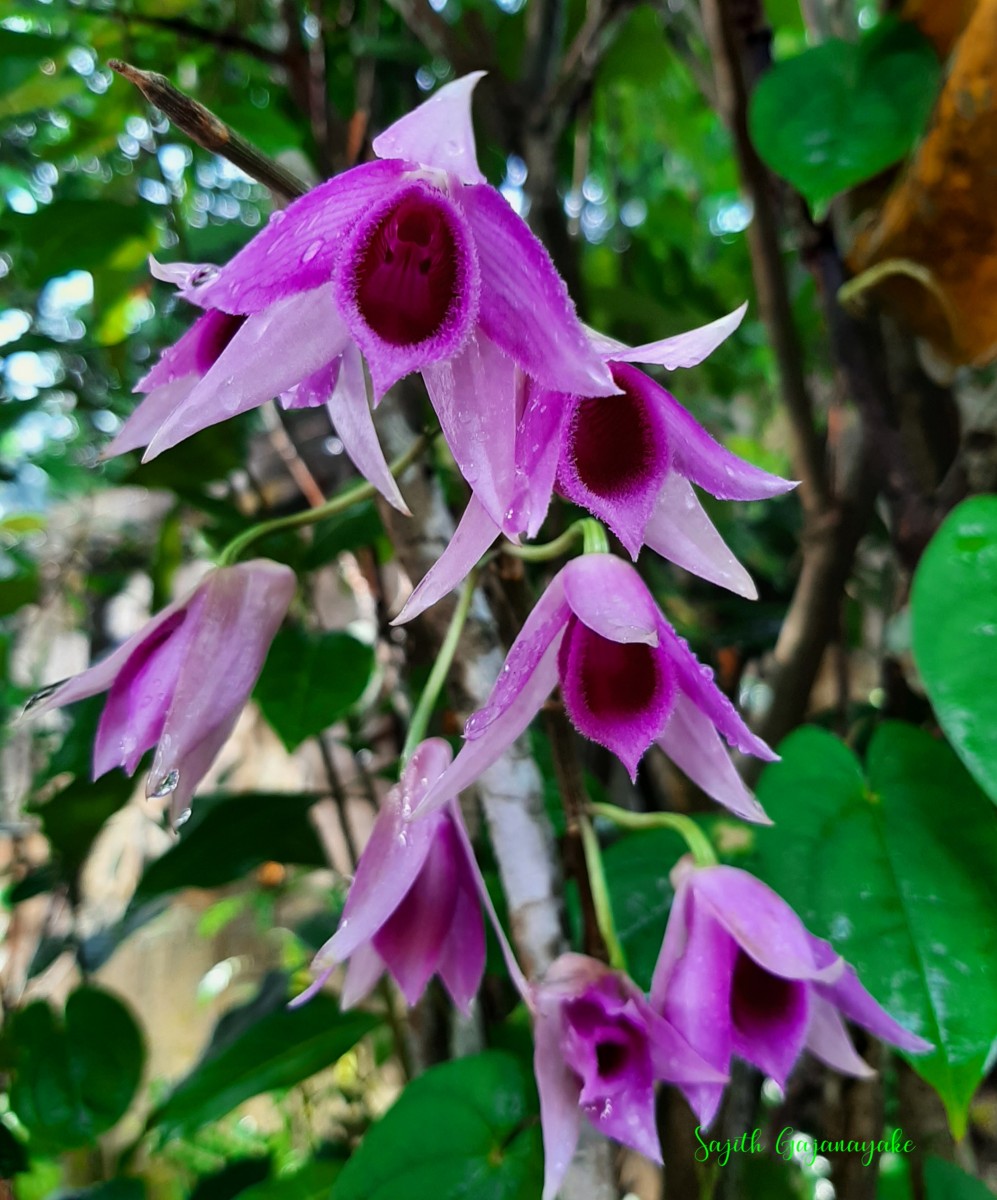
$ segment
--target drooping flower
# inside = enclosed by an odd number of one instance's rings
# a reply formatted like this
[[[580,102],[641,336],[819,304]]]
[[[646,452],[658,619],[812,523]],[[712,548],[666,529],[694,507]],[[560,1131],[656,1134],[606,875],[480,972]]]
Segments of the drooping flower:
[[[511,649],[486,705],[467,720],[464,745],[450,768],[429,789],[423,804],[430,808],[457,794],[498,758],[525,729],[553,688],[560,683],[567,713],[580,733],[615,753],[633,777],[643,753],[655,742],[707,794],[746,820],[767,821],[763,810],[738,775],[719,735],[740,751],[770,761],[778,757],[748,727],[713,681],[710,669],[700,664],[663,615],[633,566],[609,554],[586,554],[569,562],[554,578],[530,614]]]
[[[148,749],[157,746],[148,777],[147,795],[170,798],[171,817],[176,821],[187,811],[194,791],[232,731],[263,666],[270,645],[296,590],[292,569],[263,559],[212,570],[188,595],[168,606],[111,654],[76,677],[45,689],[28,705],[34,712],[61,706],[107,691],[108,696],[95,738],[92,775],[96,779],[118,765],[131,775]]]
[[[476,862],[460,824],[461,816],[455,802],[417,819],[412,816],[428,786],[439,778],[453,759],[449,745],[441,739],[428,739],[418,747],[403,770],[399,783],[389,791],[359,862],[338,929],[316,956],[312,968],[319,978],[295,1003],[302,1003],[318,989],[338,963],[349,961],[340,1001],[344,1009],[353,1006],[370,992],[386,969],[393,976],[410,1006],[418,1001],[431,977],[438,974],[457,1006],[465,1012],[479,987],[485,964],[485,941]]]
[[[600,1132],[658,1162],[662,1161],[655,1119],[655,1081],[662,1080],[688,1088],[697,1085],[723,1088],[727,1075],[714,1070],[649,1003],[632,980],[589,957],[566,953],[553,963],[543,981],[533,987],[535,1070],[540,1100],[545,1159],[544,1200],[554,1200],[576,1148],[582,1115]]]
[[[748,1061],[783,1085],[804,1048],[835,1070],[858,1077],[875,1074],[853,1048],[842,1018],[852,1021],[880,1039],[912,1054],[926,1053],[933,1047],[891,1018],[861,984],[854,970],[828,943],[809,933],[793,910],[775,892],[745,871],[725,866],[697,868],[684,858],[671,873],[676,891],[650,993],[651,1003],[717,1071],[728,1071],[732,1055]],[[721,1100],[722,1087],[699,1083],[682,1088],[703,1125],[711,1123]]]
[[[617,386],[578,321],[566,289],[545,250],[501,195],[484,181],[476,161],[469,102],[480,71],[453,82],[373,141],[378,160],[341,173],[274,215],[268,225],[222,269],[176,263],[163,272],[191,303],[245,320],[212,366],[163,419],[142,424],[159,424],[148,443],[147,459],[207,426],[322,376],[343,353],[355,346],[369,365],[376,400],[402,376],[421,370],[454,458],[488,511],[500,521],[517,487],[515,453],[517,381],[528,376],[542,386],[596,395],[613,393]],[[347,389],[351,407],[368,406],[361,373]]]
[[[767,499],[797,486],[751,465],[722,447],[668,391],[630,363],[658,364],[673,369],[697,365],[737,327],[747,306],[704,327],[633,349],[590,331],[590,339],[606,363],[620,392],[614,395],[564,394],[529,382],[517,431],[516,464],[521,486],[503,521],[498,521],[473,495],[449,546],[412,593],[395,623],[411,620],[458,585],[501,532],[516,540],[521,532],[534,537],[546,515],[553,491],[589,510],[613,530],[635,561],[643,544],[692,573],[752,599],[758,596],[752,580],[719,535],[692,488],[693,483],[723,500]]]

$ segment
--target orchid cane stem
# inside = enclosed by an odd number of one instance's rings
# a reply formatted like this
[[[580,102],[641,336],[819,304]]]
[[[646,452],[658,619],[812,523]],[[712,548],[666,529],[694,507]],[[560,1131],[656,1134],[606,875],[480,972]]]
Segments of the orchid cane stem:
[[[468,615],[477,579],[477,570],[473,569],[466,578],[443,643],[412,716],[401,757],[403,767],[423,738],[438,697],[453,661],[462,631]]]
[[[681,814],[668,812],[636,813],[606,803],[589,803],[589,814],[611,821],[621,828],[633,830],[664,828],[674,829],[685,840],[697,866],[715,866],[718,862],[716,853],[709,839],[698,824],[690,818]]]
[[[371,484],[364,482],[339,493],[321,505],[296,513],[257,524],[233,538],[223,549],[219,556],[219,564],[223,566],[232,565],[250,544],[271,533],[306,526],[342,512],[356,504],[377,494],[376,488]],[[390,465],[390,472],[395,478],[403,473],[423,452],[431,439],[431,435],[420,435],[411,446]]]
[[[610,896],[598,839],[590,820],[583,815],[579,822],[582,842],[594,909],[599,928],[609,956],[609,965],[616,970],[626,972],[627,968],[625,954],[614,923]]]

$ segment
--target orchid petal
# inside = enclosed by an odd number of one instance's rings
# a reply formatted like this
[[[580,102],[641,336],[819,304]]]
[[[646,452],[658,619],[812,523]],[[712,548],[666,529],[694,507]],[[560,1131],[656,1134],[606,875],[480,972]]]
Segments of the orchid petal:
[[[534,538],[545,520],[551,500],[563,436],[563,428],[571,414],[571,399],[568,395],[538,388],[529,381],[524,410],[517,429],[516,444],[516,471],[520,486],[511,506],[516,516],[517,533],[524,531],[529,538]]]
[[[499,715],[489,718],[487,726],[476,739],[466,741],[449,769],[429,791],[415,815],[419,816],[438,807],[470,785],[490,766],[495,763],[525,730],[557,682],[557,655],[563,626],[559,624],[553,631],[553,640],[546,643],[546,649],[528,672],[519,678],[518,686],[511,687],[509,696]],[[469,728],[480,713],[473,714],[468,723]]]
[[[342,961],[352,955],[382,927],[412,887],[428,856],[442,818],[411,820],[428,787],[444,775],[452,757],[449,746],[440,739],[430,739],[419,746],[403,770],[399,783],[390,790],[379,813],[350,889],[337,932],[318,954],[317,961]]]
[[[346,453],[362,476],[369,481],[392,507],[406,515],[411,515],[387,463],[376,433],[369,405],[362,361],[359,351],[353,346],[348,346],[343,353],[336,383],[327,404],[328,412]]]
[[[730,701],[713,682],[713,671],[698,662],[685,641],[663,619],[659,628],[661,643],[671,657],[679,688],[709,719],[730,744],[744,753],[769,761],[777,761],[779,756],[769,748],[766,743],[749,729]]]
[[[642,1018],[647,1026],[652,1062],[655,1078],[681,1085],[701,1083],[714,1083],[723,1086],[729,1081],[728,1075],[712,1067],[688,1042],[671,1023],[645,1004],[641,1004]]]
[[[606,356],[631,363],[656,364],[668,369],[689,368],[699,364],[740,326],[748,306],[746,302],[729,314],[701,327],[657,341],[633,347],[618,346]]]
[[[181,294],[192,303],[234,314],[255,314],[288,297],[319,287],[329,281],[344,239],[359,218],[400,183],[408,166],[392,160],[367,163],[350,169],[317,186],[283,210],[274,211],[268,224],[228,263],[200,285],[189,279],[181,281]]]
[[[641,642],[653,646],[658,645],[658,632],[661,616],[652,596],[637,572],[632,566],[614,555],[607,554],[586,554],[571,560],[561,572],[565,597],[572,611],[584,625],[600,636],[614,642],[627,643]]]
[[[838,1013],[830,1002],[823,999],[816,989],[811,994],[811,1015],[805,1045],[808,1051],[831,1068],[844,1074],[862,1078],[874,1077],[876,1072],[856,1051]]]
[[[218,358],[242,324],[242,319],[216,310],[209,310],[198,318],[182,337],[162,353],[158,361],[135,386],[134,392],[147,393],[188,375],[203,376]]]
[[[741,953],[735,963],[731,996],[732,1049],[734,1054],[753,1064],[783,1087],[804,1045],[810,1020],[809,987],[806,983],[776,976],[760,967],[749,955]]]
[[[653,1162],[663,1163],[656,1122],[654,1085],[652,1079],[641,1085],[635,1084],[628,1089],[625,1104],[608,1104],[597,1102],[590,1105],[583,1105],[583,1109],[591,1124],[605,1136],[637,1151]]]
[[[749,599],[757,599],[757,590],[749,574],[728,548],[700,503],[688,481],[675,471],[666,477],[643,535],[644,543],[663,557],[687,571]]]
[[[233,416],[259,406],[320,369],[343,351],[350,338],[334,308],[329,284],[312,291],[291,297],[249,318],[192,392],[178,405],[149,444],[143,462],[205,428]]]
[[[665,388],[660,388],[659,399],[668,430],[674,466],[681,474],[719,499],[744,501],[770,498],[788,492],[797,486],[796,482],[783,479],[749,463],[730,452],[714,439],[684,407]]]
[[[105,447],[100,456],[102,460],[148,445],[177,408],[184,404],[200,381],[200,376],[189,374],[153,389],[139,402],[110,443]]]
[[[618,390],[607,367],[591,346],[576,315],[565,286],[542,245],[497,190],[485,185],[465,186],[459,200],[474,231],[478,249],[482,286],[480,320],[483,331],[531,377],[551,389],[585,395],[612,395]]]
[[[398,120],[372,141],[372,149],[379,159],[400,159],[448,171],[466,184],[484,184],[486,180],[478,167],[471,115],[471,94],[486,71],[474,71],[446,85],[418,107]]]
[[[280,395],[278,399],[283,408],[295,410],[314,408],[328,403],[339,378],[342,362],[342,355],[332,359],[316,371],[302,379]]]
[[[934,1049],[933,1044],[909,1031],[890,1016],[861,983],[853,967],[844,962],[844,968],[836,978],[829,982],[820,982],[816,985],[818,993],[837,1007],[844,1017],[865,1029],[875,1037],[896,1047],[909,1054],[925,1054]],[[808,934],[815,957],[820,962],[828,962],[832,958],[841,962],[829,943]]]
[[[219,269],[216,265],[208,263],[188,263],[184,262],[168,263],[161,263],[151,254],[148,258],[148,267],[151,275],[158,280],[174,285],[182,291],[198,281],[211,279],[217,276]]]
[[[422,371],[428,392],[448,445],[462,474],[493,521],[504,528],[517,483],[515,455],[516,451],[516,417],[515,413],[516,367],[488,338],[479,333],[470,340],[461,353],[450,359],[425,366]]]
[[[353,1008],[365,998],[373,989],[386,969],[386,965],[371,943],[364,943],[352,952],[346,971],[340,996],[340,1007],[343,1011]]]
[[[153,793],[157,782],[178,773],[183,787],[193,787],[191,776],[198,773],[202,750],[194,767],[190,757],[207,739],[217,750],[230,732],[258,677],[272,641],[292,599],[297,580],[290,568],[263,559],[211,571],[198,589],[198,606],[186,652],[150,771]]]
[[[561,1048],[561,1021],[559,1005],[542,1005],[537,1015],[534,1033],[534,1068],[540,1100],[541,1125],[544,1150],[544,1180],[542,1200],[554,1200],[566,1175],[576,1148],[581,1128],[581,1113],[578,1105],[580,1090],[579,1081],[564,1060]]]
[[[410,595],[398,616],[392,620],[391,625],[401,625],[419,615],[446,595],[461,583],[499,535],[500,530],[473,492],[464,513],[447,547]]]
[[[670,716],[657,741],[664,753],[705,793],[743,819],[762,824],[772,824],[762,807],[744,783],[735,768],[728,752],[710,719],[686,695],[678,694]]]
[[[457,893],[451,926],[442,948],[438,968],[441,979],[458,1008],[466,1014],[479,987],[484,972],[486,953],[485,934],[477,881],[480,873],[472,853],[469,858],[467,839],[455,828],[459,846],[459,856],[457,860]],[[453,825],[461,821],[459,806],[451,800],[449,815]]]

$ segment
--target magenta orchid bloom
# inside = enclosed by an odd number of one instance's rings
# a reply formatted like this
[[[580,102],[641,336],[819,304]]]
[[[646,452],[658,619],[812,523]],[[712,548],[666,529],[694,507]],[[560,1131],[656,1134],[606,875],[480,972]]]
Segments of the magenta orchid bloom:
[[[803,1049],[841,1073],[865,1077],[875,1074],[853,1048],[841,1018],[848,1018],[876,1037],[912,1054],[924,1054],[934,1048],[891,1018],[860,983],[853,968],[828,944],[808,932],[794,911],[775,892],[746,872],[728,866],[695,867],[684,858],[671,873],[676,892],[650,993],[651,1003],[717,1071],[728,1071],[732,1055],[747,1060],[783,1086]],[[699,1083],[682,1088],[703,1126],[713,1121],[722,1096],[722,1087]]]
[[[422,742],[403,770],[399,783],[389,791],[362,855],[336,933],[316,955],[312,968],[319,978],[294,1004],[303,1003],[320,988],[337,964],[349,960],[340,1002],[347,1009],[366,997],[386,970],[393,976],[410,1006],[416,1004],[433,974],[438,974],[457,1006],[465,1013],[480,984],[485,964],[485,936],[479,896],[483,885],[455,803],[419,818],[412,817],[428,786],[438,780],[453,759],[449,745],[439,738]]]
[[[634,779],[640,758],[655,741],[686,775],[714,799],[748,821],[766,822],[765,813],[738,775],[719,735],[739,750],[771,762],[778,757],[746,725],[712,679],[712,671],[701,665],[664,617],[635,568],[610,554],[588,554],[572,560],[556,575],[526,621],[510,652],[486,706],[470,716],[464,731],[466,742],[452,765],[428,791],[423,806],[436,807],[472,783],[480,773],[498,759],[527,726],[553,688],[560,683],[567,713],[580,733],[615,753]]]
[[[28,705],[34,712],[62,706],[108,690],[108,698],[96,733],[92,775],[96,779],[118,765],[133,774],[146,750],[157,747],[148,778],[147,795],[158,798],[170,795],[171,816],[178,821],[186,811],[196,788],[231,733],[259,675],[271,643],[292,600],[297,580],[289,567],[262,559],[210,571],[191,593],[167,607],[110,655],[78,676],[44,690]]]
[[[546,515],[554,490],[606,522],[635,560],[643,544],[696,575],[752,599],[758,597],[753,581],[723,541],[698,500],[692,483],[723,500],[764,499],[787,492],[797,485],[753,466],[726,450],[660,385],[630,363],[656,364],[671,369],[695,366],[739,326],[747,306],[706,326],[634,349],[590,331],[590,339],[611,372],[619,395],[562,394],[529,382],[517,431],[516,460],[522,488],[500,521],[473,495],[449,546],[412,593],[395,623],[411,620],[458,585],[501,532],[515,541],[522,532],[535,537]]]
[[[722,1088],[728,1079],[695,1052],[677,1030],[653,1010],[634,982],[589,957],[566,953],[552,964],[543,982],[533,987],[535,1059],[545,1157],[543,1200],[553,1200],[563,1180],[577,1144],[582,1114],[598,1131],[661,1164],[662,1159],[655,1121],[655,1081],[662,1080],[688,1088],[696,1085]]]
[[[377,400],[404,375],[421,371],[448,444],[464,476],[495,519],[501,520],[520,484],[515,461],[517,381],[525,375],[543,387],[599,395],[615,393],[617,385],[578,320],[564,284],[544,248],[478,169],[470,116],[471,94],[481,71],[448,85],[373,141],[378,160],[345,171],[273,215],[268,225],[222,269],[176,263],[162,272],[191,303],[244,321],[198,383],[171,408],[172,397],[151,392],[141,421],[149,458],[209,425],[297,389],[325,398],[332,363],[351,351],[367,360]],[[357,414],[368,406],[362,371],[352,371],[341,402]],[[368,415],[353,416],[369,458],[379,455]]]

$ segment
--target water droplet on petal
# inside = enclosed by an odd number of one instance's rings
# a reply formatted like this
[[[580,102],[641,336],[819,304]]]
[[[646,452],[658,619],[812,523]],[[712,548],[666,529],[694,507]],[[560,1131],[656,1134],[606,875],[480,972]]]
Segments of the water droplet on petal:
[[[154,799],[163,798],[173,793],[178,787],[180,776],[179,770],[175,768],[155,784],[150,781],[150,785],[147,791],[147,797]]]
[[[178,831],[190,818],[193,811],[189,807],[182,811],[175,819],[172,824],[174,831]]]
[[[217,266],[209,264],[200,267],[191,274],[189,281],[190,286],[197,287],[202,286],[210,282],[216,278],[220,272]]]
[[[306,264],[316,257],[321,250],[324,244],[321,239],[317,239],[309,244],[303,253],[300,261],[302,265]]]

